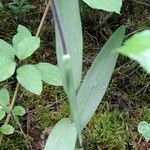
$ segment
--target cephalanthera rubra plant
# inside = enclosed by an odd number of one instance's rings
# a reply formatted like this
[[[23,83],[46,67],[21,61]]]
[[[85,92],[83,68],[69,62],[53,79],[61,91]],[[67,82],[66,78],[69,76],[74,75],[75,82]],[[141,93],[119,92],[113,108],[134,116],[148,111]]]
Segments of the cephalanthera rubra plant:
[[[67,94],[70,107],[70,118],[65,118],[58,122],[51,132],[47,141],[45,148],[45,150],[73,150],[77,149],[82,148],[82,131],[89,121],[93,115],[96,109],[100,103],[105,93],[115,66],[117,59],[119,53],[115,50],[121,46],[124,36],[126,27],[122,26],[116,30],[114,34],[110,37],[97,56],[92,65],[88,71],[82,83],[81,81],[82,69],[82,57],[83,41],[79,9],[79,5],[78,1],[74,0],[67,1],[63,0],[62,1],[56,0],[51,0],[51,6],[55,22],[56,40],[56,48],[58,65],[60,69],[60,74],[62,81],[63,86],[66,93]],[[119,13],[122,2],[121,0],[115,1],[93,0],[84,0],[87,4],[94,8],[103,9],[109,11],[114,11]]]
[[[89,121],[100,103],[105,93],[116,63],[118,55],[117,48],[121,46],[126,28],[122,26],[116,30],[114,34],[110,37],[97,56],[82,82],[81,83],[82,67],[82,59],[83,41],[81,23],[78,0],[51,0],[51,6],[54,18],[56,35],[56,48],[58,67],[51,64],[45,63],[34,64],[34,65],[26,63],[25,59],[32,55],[32,54],[40,45],[40,40],[38,36],[33,36],[28,29],[20,25],[18,27],[18,33],[14,37],[11,45],[1,40],[0,59],[1,59],[0,68],[0,81],[4,81],[10,77],[16,72],[16,78],[18,82],[12,101],[15,99],[19,84],[29,91],[36,94],[41,94],[42,90],[42,83],[43,81],[49,84],[58,86],[63,85],[65,91],[68,97],[70,109],[70,118],[65,118],[58,122],[50,134],[45,147],[45,150],[74,150],[82,147],[82,131]],[[25,114],[25,110],[20,106],[16,106],[9,104],[9,95],[7,89],[2,89],[0,92],[1,119],[3,119],[6,113],[8,113],[7,119],[12,114],[16,116]],[[106,10],[106,11],[119,13],[122,4],[122,0],[85,0],[83,1],[93,8]],[[13,133],[13,127],[9,124],[6,118],[5,124],[0,129],[1,133],[8,134]]]

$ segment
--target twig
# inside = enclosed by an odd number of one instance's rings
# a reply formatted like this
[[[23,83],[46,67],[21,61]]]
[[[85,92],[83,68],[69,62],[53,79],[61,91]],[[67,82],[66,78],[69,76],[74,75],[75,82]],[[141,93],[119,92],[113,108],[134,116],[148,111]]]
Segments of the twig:
[[[42,18],[39,26],[37,31],[36,36],[39,36],[39,34],[42,28],[44,22],[49,9],[51,0],[49,0],[49,1],[46,7]],[[19,83],[17,83],[14,94],[11,101],[10,108],[10,112],[11,112],[15,104],[17,97],[17,96],[19,89]],[[8,113],[4,124],[5,124],[5,125],[9,123],[11,117],[11,113]],[[0,137],[0,145],[1,145],[3,138],[3,134],[1,134]]]
[[[45,19],[47,15],[49,8],[50,8],[51,0],[49,0],[49,1],[46,7],[42,18],[39,26],[37,31],[36,36],[39,36],[41,29],[43,25]]]

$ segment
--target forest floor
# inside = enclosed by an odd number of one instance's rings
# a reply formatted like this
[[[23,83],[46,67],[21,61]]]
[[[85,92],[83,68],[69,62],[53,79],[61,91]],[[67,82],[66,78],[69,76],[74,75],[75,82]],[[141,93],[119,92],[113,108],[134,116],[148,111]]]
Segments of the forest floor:
[[[84,144],[86,150],[145,150],[150,147],[150,143],[148,144],[137,131],[138,123],[143,120],[150,122],[150,77],[142,70],[138,64],[121,56],[120,55],[111,81],[103,100],[90,122],[84,131]],[[5,136],[2,146],[0,148],[2,150],[25,150],[29,149],[34,150],[41,150],[49,132],[55,124],[57,122],[64,117],[68,117],[69,113],[67,98],[61,87],[56,87],[45,85],[41,96],[36,96],[20,89],[20,92],[18,96],[17,104],[23,105],[27,111],[25,117],[20,118],[20,124],[26,136],[26,137],[21,133],[17,124],[12,119],[11,122],[16,128],[15,133],[10,136]],[[104,12],[100,10],[95,10],[91,9],[84,4],[81,4],[81,13],[83,25],[84,45],[84,58],[83,62],[84,68],[84,73],[87,71],[95,57],[108,38],[113,33],[116,28],[125,23],[127,29],[126,38],[130,36],[134,33],[144,29],[150,28],[150,3],[148,4],[149,0],[140,1],[140,3],[135,0],[124,0],[122,11],[121,10],[121,15]],[[24,25],[31,30],[33,34],[35,34],[45,8],[44,1],[30,0],[30,3],[36,6],[33,10],[27,13],[23,13],[17,14],[13,12],[8,8],[0,12],[0,38],[9,42],[16,31],[18,24]],[[55,37],[53,21],[51,12],[49,12],[41,32],[40,35],[41,41],[41,46],[37,53],[32,57],[32,63],[44,61],[56,64],[55,43]],[[11,79],[6,83],[1,83],[0,86],[7,86],[12,92],[17,82]],[[7,0],[3,3],[7,6],[9,0]],[[29,140],[25,140],[27,136]]]

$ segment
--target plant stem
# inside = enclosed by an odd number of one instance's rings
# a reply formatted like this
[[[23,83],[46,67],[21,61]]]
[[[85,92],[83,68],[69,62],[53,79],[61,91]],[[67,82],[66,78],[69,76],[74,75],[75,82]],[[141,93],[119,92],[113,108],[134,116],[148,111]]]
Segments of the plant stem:
[[[8,113],[4,124],[5,125],[9,123],[11,116],[11,112],[15,104],[17,97],[17,96],[19,89],[19,83],[17,83],[14,94],[13,95],[10,106],[10,113]],[[36,33],[36,36],[39,36],[40,33],[45,20],[47,14],[49,9],[51,0],[49,0],[49,1],[46,7],[42,18],[39,26]],[[3,134],[1,134],[0,137],[0,145],[1,145],[3,138]]]
[[[50,8],[51,0],[49,0],[49,1],[46,7],[42,18],[39,26],[37,30],[36,36],[39,36],[41,29],[43,25],[45,19],[47,15],[49,8]]]
[[[19,90],[19,83],[17,83],[17,85],[12,99],[10,106],[10,111],[7,116],[5,121],[4,125],[8,124],[11,116],[11,112],[14,106],[16,100],[17,94]],[[1,145],[3,138],[3,134],[1,134],[0,137],[0,145]]]
[[[70,58],[65,59],[67,60],[64,59],[64,66],[63,66],[65,71],[64,84],[65,85],[64,87],[65,91],[67,94],[69,101],[71,116],[76,125],[77,130],[78,134],[79,143],[82,148],[82,137],[80,127],[80,122],[78,113],[77,109],[76,98],[76,90],[74,88],[73,78],[72,69],[70,65],[71,64],[70,61],[71,61]],[[55,0],[51,0],[52,4],[51,5],[53,16],[57,30],[58,30],[58,35],[59,33],[62,48],[62,52],[63,56],[70,56],[67,50],[67,47],[63,30],[62,25],[60,21],[60,18],[59,13],[56,6]]]
[[[52,10],[52,11],[55,23],[56,23],[56,26],[58,30],[61,41],[63,53],[63,55],[67,55],[68,53],[67,49],[64,35],[60,21],[60,19],[58,15],[58,13],[55,2],[56,1],[52,0],[52,8],[51,6]]]

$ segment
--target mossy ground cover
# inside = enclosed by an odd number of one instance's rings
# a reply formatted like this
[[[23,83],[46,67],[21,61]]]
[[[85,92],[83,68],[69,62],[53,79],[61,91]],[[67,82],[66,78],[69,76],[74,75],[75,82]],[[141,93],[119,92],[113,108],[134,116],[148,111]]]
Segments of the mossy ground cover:
[[[138,64],[121,56],[120,56],[110,84],[104,97],[102,102],[88,125],[84,131],[84,144],[86,150],[138,150],[136,149],[147,150],[148,145],[137,131],[137,126],[140,121],[144,120],[150,122],[150,87],[149,89],[150,81],[149,76],[140,68]],[[24,118],[20,118],[19,122],[11,120],[16,128],[16,130],[14,134],[10,136],[5,136],[4,141],[0,149],[3,150],[24,150],[31,149],[35,150],[42,149],[42,146],[47,137],[47,134],[58,120],[64,117],[69,117],[69,109],[66,96],[61,87],[54,87],[45,85],[44,90],[41,96],[36,96],[20,89],[17,103],[22,105],[26,108],[27,112]],[[93,10],[85,5],[81,4],[81,12],[83,23],[84,47],[84,58],[83,62],[84,66],[83,76],[89,67],[102,46],[115,29],[122,24],[125,24],[127,28],[126,38],[135,32],[149,27],[150,19],[150,6],[145,6],[150,1],[139,1],[145,3],[140,3],[129,0],[125,0],[122,9],[121,15],[112,14],[101,11]],[[37,1],[29,1],[37,8],[27,13],[23,13],[16,16],[8,9],[6,9],[0,13],[0,38],[9,41],[16,30],[18,24],[22,24],[28,27],[34,34],[38,26],[44,10],[44,1]],[[42,41],[41,46],[37,53],[33,57],[31,63],[42,61],[50,62],[56,64],[54,27],[51,13],[50,12],[45,22],[40,36]],[[1,83],[1,87],[3,86],[8,87],[12,92],[16,83],[10,80],[9,84],[5,83]],[[6,6],[9,1],[5,1]],[[21,127],[23,132],[19,131]]]

